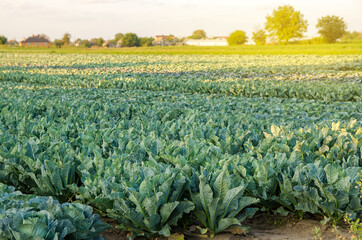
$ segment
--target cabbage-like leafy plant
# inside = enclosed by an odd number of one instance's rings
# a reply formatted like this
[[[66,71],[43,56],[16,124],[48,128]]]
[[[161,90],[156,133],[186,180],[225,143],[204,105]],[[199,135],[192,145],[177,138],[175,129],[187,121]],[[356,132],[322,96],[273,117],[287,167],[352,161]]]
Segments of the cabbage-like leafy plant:
[[[362,207],[360,195],[360,190],[357,183],[359,168],[343,168],[336,163],[334,164],[328,164],[324,167],[313,164],[308,164],[304,166],[296,167],[294,174],[288,175],[283,173],[283,179],[280,185],[281,189],[281,197],[287,202],[296,210],[302,212],[309,212],[315,214],[320,214],[325,216],[330,220],[336,223],[341,220],[346,213],[351,214],[352,218],[356,217],[356,212],[361,211]]]
[[[244,196],[245,186],[241,178],[234,175],[230,176],[226,169],[219,171],[216,170],[209,174],[205,172],[200,175],[199,178],[193,178],[194,182],[190,187],[190,192],[191,198],[195,206],[194,214],[205,228],[200,231],[205,234],[208,230],[211,237],[220,232],[234,225],[240,226],[242,221],[248,217],[252,217],[258,209],[256,208],[246,208],[247,206],[258,203],[260,199]],[[198,184],[195,181],[199,182],[198,187],[194,186]]]
[[[92,214],[92,208],[78,203],[66,203],[61,205],[58,201],[50,197],[39,197],[32,195],[25,195],[18,191],[14,191],[15,188],[0,184],[0,239],[20,240],[25,239],[47,240],[60,239],[94,239],[92,240],[102,239],[98,235],[110,226],[102,222],[98,215]]]
[[[156,235],[170,236],[170,227],[177,224],[178,220],[186,213],[188,213],[195,208],[192,202],[182,199],[185,188],[186,179],[182,174],[180,170],[172,168],[168,168],[161,172],[156,172],[150,169],[142,171],[140,177],[144,180],[136,187],[128,187],[125,179],[119,184],[124,186],[125,192],[117,198],[115,194],[113,196],[114,206],[109,211],[109,216],[113,217],[121,223],[120,228],[132,231],[132,236],[144,235],[148,237]]]
[[[71,195],[71,191],[67,186],[78,182],[79,176],[77,173],[77,167],[79,164],[74,158],[74,151],[70,149],[69,144],[60,142],[51,143],[49,142],[42,144],[48,145],[46,148],[41,146],[41,141],[36,138],[32,138],[23,143],[18,142],[12,149],[11,152],[3,153],[4,157],[2,158],[0,153],[0,181],[14,186],[18,189],[24,192],[36,193],[38,195],[53,196],[57,197],[61,202],[66,202]]]

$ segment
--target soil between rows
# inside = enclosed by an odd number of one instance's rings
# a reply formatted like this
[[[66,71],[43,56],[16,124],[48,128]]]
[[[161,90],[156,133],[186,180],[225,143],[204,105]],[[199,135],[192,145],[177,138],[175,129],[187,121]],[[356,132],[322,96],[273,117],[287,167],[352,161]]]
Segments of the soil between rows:
[[[243,224],[244,228],[246,226],[250,227],[250,231],[245,235],[236,235],[228,232],[217,234],[212,240],[289,240],[309,240],[318,239],[316,235],[312,233],[316,226],[321,229],[319,231],[321,237],[323,240],[334,239],[342,239],[341,236],[345,239],[352,239],[347,226],[338,226],[338,232],[337,234],[331,224],[322,225],[319,219],[302,219],[302,220],[291,217],[276,217],[263,214],[259,214],[250,219],[246,220]],[[127,233],[114,227],[116,226],[117,226],[117,222],[111,219],[102,219],[106,222],[113,226],[112,228],[104,232],[101,236],[106,240],[127,240]],[[201,236],[197,233],[184,233],[185,239],[188,240],[201,240],[210,239],[205,236]],[[165,240],[168,238],[158,238],[161,240]],[[147,238],[137,238],[142,240]],[[168,239],[172,240],[172,238]]]

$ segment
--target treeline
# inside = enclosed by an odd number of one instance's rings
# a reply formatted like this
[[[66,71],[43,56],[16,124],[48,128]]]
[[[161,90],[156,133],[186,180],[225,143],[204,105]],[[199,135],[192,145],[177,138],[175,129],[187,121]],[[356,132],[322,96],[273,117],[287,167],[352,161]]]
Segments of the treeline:
[[[345,43],[362,42],[362,32],[355,31],[351,32],[347,31],[347,25],[342,17],[330,15],[319,18],[316,27],[320,36],[308,39],[299,40],[305,36],[303,34],[307,31],[308,23],[304,16],[300,11],[296,11],[291,5],[283,5],[273,10],[272,14],[266,16],[265,26],[253,32],[251,38],[256,45],[273,44],[311,44],[334,43],[338,41]],[[159,45],[163,46],[176,45],[181,45],[185,39],[206,39],[207,37],[205,30],[200,29],[194,31],[193,34],[187,37],[177,38],[173,35],[160,35],[155,38],[151,37],[140,37],[133,33],[116,33],[113,39],[105,40],[102,37],[89,39],[78,39],[71,43],[71,34],[65,33],[61,39],[55,39],[53,43],[56,47],[74,45],[78,47],[90,47],[94,46],[115,47],[134,47]],[[249,40],[244,30],[236,30],[230,34],[227,38],[228,45],[240,45],[244,44]],[[16,40],[8,41],[5,36],[0,36],[0,44],[4,44],[15,45]],[[43,38],[49,39],[46,35],[42,34]]]
[[[109,40],[105,40],[101,37],[97,38],[93,38],[89,40],[87,39],[81,39],[79,38],[74,41],[74,43],[71,43],[70,40],[71,35],[69,33],[65,33],[62,39],[56,39],[54,42],[55,46],[60,47],[64,45],[66,46],[70,45],[74,45],[78,47],[90,47],[94,46],[117,47],[132,47],[149,46],[153,46],[155,38],[151,37],[140,37],[136,35],[138,34],[132,33],[125,33],[127,34],[119,33],[115,34],[114,38]]]
[[[347,32],[347,25],[342,17],[331,15],[329,15],[319,18],[317,22],[316,27],[320,36],[309,39],[299,40],[304,37],[303,33],[307,32],[308,22],[300,11],[296,11],[291,5],[284,5],[274,9],[271,15],[267,15],[264,29],[259,29],[252,33],[252,38],[255,44],[260,45],[266,44],[269,39],[269,43],[287,44],[292,43],[309,44],[330,43],[334,43],[338,40],[345,42],[351,42],[362,41],[362,33],[356,32]]]
[[[102,47],[100,46],[109,47],[143,47],[159,45],[163,46],[176,45],[182,45],[182,42],[186,39],[200,39],[207,38],[206,34],[204,30],[195,30],[190,36],[186,37],[178,38],[171,34],[167,35],[160,35],[156,36],[156,39],[152,37],[140,37],[134,33],[116,33],[113,39],[106,40],[101,37],[97,38],[87,39],[83,39],[77,38],[73,44],[70,40],[71,36],[69,33],[65,33],[61,39],[54,39],[54,45],[58,47],[72,45],[79,47],[90,47],[95,46]]]

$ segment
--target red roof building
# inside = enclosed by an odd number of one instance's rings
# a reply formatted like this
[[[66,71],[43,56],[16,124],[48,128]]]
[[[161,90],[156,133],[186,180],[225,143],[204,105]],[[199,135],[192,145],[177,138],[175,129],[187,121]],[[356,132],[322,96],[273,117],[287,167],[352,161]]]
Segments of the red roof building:
[[[27,38],[22,41],[19,42],[19,45],[22,46],[36,46],[49,47],[50,45],[50,41],[44,38],[39,35],[32,35],[32,36]]]
[[[175,45],[176,41],[176,38],[172,35],[156,35],[154,41],[153,40],[153,45],[158,45],[162,46]]]

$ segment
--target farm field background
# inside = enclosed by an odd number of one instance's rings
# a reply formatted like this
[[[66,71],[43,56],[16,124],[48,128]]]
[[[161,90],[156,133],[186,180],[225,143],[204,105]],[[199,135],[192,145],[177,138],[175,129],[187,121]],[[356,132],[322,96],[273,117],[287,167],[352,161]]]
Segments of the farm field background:
[[[360,180],[362,140],[362,56],[358,44],[347,48],[345,55],[340,55],[343,45],[330,45],[316,55],[258,55],[207,55],[203,53],[190,55],[178,55],[183,48],[170,48],[170,54],[163,55],[156,47],[157,54],[133,54],[140,50],[109,50],[120,54],[96,54],[98,50],[89,50],[92,54],[80,54],[80,50],[66,49],[24,50],[0,49],[0,192],[0,220],[0,237],[14,239],[25,232],[19,221],[37,222],[37,231],[60,236],[70,230],[73,239],[91,239],[107,228],[89,206],[97,213],[117,220],[121,229],[132,232],[132,236],[143,235],[147,237],[182,232],[178,226],[199,225],[202,232],[212,236],[261,212],[325,219],[338,224],[348,213],[353,219],[361,216]],[[297,46],[298,53],[303,52],[303,47]],[[303,53],[311,54],[310,48]]]
[[[136,54],[147,55],[151,54],[156,55],[232,55],[358,55],[362,54],[362,45],[361,41],[356,43],[326,44],[315,44],[303,45],[299,44],[283,45],[264,45],[260,46],[253,45],[231,46],[171,46],[163,47],[157,46],[137,48],[139,47],[107,48],[82,48],[66,46],[61,48],[51,47],[47,48],[29,47],[10,47],[0,45],[0,52],[3,53],[10,52],[33,53],[53,53],[70,54],[74,53],[83,54],[112,54],[123,55]]]

